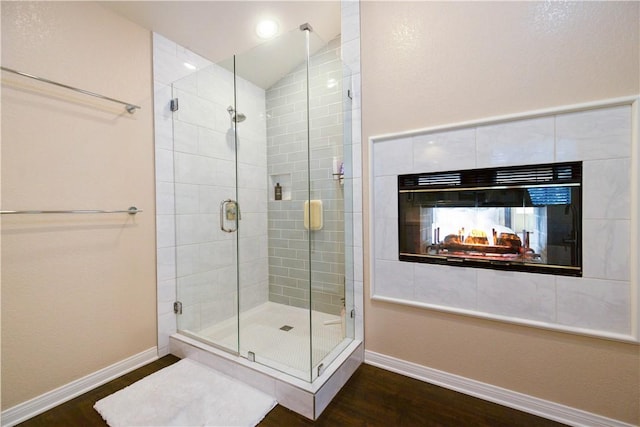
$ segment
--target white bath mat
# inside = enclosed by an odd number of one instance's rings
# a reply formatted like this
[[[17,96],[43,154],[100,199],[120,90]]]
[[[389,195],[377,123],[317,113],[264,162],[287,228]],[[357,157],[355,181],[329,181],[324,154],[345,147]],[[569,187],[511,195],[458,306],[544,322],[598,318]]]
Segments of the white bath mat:
[[[97,402],[94,407],[111,427],[150,426],[256,426],[277,403],[273,398],[263,393],[199,363],[189,359],[183,359],[178,362],[152,374],[133,384]]]

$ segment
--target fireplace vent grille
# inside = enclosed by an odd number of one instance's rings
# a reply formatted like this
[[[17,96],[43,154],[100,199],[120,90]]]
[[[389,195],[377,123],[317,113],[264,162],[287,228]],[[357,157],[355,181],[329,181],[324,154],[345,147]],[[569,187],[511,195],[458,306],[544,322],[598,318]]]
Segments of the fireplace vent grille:
[[[492,168],[403,175],[399,176],[399,190],[408,190],[458,188],[489,187],[507,185],[516,185],[520,186],[531,185],[543,185],[558,184],[565,185],[574,183],[581,184],[581,167],[579,162],[573,163],[563,163]]]

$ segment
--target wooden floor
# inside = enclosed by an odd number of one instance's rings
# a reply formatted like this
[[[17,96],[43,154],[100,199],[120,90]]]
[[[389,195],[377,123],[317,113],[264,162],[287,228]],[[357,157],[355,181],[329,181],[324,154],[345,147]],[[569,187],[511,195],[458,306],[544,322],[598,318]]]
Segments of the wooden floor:
[[[317,421],[313,422],[279,405],[274,408],[258,426],[264,427],[325,426],[485,426],[497,427],[502,426],[560,426],[561,424],[409,378],[367,365],[362,365],[323,413]],[[27,421],[19,426],[103,426],[107,425],[93,408],[95,402],[158,370],[174,363],[180,359],[170,355],[110,382]]]

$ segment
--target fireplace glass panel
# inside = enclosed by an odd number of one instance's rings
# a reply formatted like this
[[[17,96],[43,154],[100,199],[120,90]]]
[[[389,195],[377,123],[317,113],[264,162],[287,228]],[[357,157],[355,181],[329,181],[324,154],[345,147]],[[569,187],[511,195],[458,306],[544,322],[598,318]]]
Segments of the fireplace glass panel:
[[[577,276],[581,274],[581,163],[571,163],[427,174],[399,175],[399,259],[406,261]]]

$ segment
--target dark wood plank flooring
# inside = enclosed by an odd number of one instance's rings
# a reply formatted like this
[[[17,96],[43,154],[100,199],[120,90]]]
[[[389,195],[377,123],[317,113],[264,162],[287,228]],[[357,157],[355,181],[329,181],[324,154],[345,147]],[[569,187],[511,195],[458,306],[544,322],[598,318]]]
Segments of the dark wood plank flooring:
[[[263,427],[316,426],[488,426],[494,427],[507,426],[547,427],[563,425],[558,423],[442,388],[367,365],[362,365],[323,413],[319,419],[313,422],[279,405],[274,408],[258,426]],[[49,426],[103,426],[107,425],[93,407],[96,402],[154,372],[178,361],[177,357],[169,355],[110,382],[20,424],[24,427]]]

